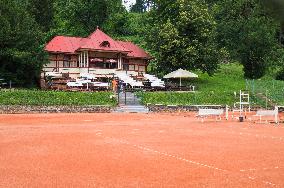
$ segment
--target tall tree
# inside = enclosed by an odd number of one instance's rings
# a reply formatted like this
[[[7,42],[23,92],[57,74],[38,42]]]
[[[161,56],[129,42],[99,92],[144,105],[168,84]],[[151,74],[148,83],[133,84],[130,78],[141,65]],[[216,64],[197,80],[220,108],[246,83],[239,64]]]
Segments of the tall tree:
[[[95,30],[97,26],[104,27],[106,21],[116,14],[116,13],[120,12],[124,10],[121,0],[84,0],[86,1],[78,0],[71,0],[67,1],[63,0],[56,0],[54,4],[56,12],[55,15],[55,33],[65,34],[69,35],[86,36]]]
[[[279,29],[279,40],[282,45],[284,45],[284,1],[282,0],[262,0],[264,4],[264,5],[269,11],[272,15],[274,17],[278,20],[280,21],[281,27]]]
[[[215,39],[215,23],[214,19],[210,14],[207,6],[204,1],[196,0],[187,1],[183,0],[171,1],[173,0],[157,0],[155,3],[155,7],[150,11],[149,28],[148,26],[149,34],[146,39],[151,48],[155,52],[155,57],[157,61],[157,68],[161,71],[168,72],[178,68],[191,69],[199,69],[211,75],[215,72],[218,67],[220,56],[220,52],[217,48],[217,45]]]
[[[35,84],[39,79],[40,74],[42,66],[45,63],[44,58],[45,57],[41,47],[42,41],[42,34],[38,26],[32,16],[27,13],[26,9],[22,7],[14,0],[1,0],[0,3],[0,69],[0,76],[7,80],[10,80],[20,86],[31,86]]]
[[[215,5],[216,18],[218,25],[218,34],[219,44],[226,47],[229,51],[232,58],[239,60],[244,65],[244,76],[247,78],[261,78],[265,73],[270,61],[273,57],[273,53],[277,47],[276,35],[277,29],[279,26],[275,20],[271,18],[263,8],[261,2],[258,0],[219,0],[216,7]]]
[[[55,12],[56,33],[71,35],[85,36],[89,34],[95,30],[96,26],[102,26],[108,17],[108,13],[107,8],[108,8],[106,0],[87,0],[83,1],[79,0],[71,0],[67,1],[63,0],[56,0],[55,5],[56,14]]]
[[[136,3],[132,6],[131,7],[130,11],[133,12],[141,13],[145,12],[147,8],[145,0],[136,0]]]
[[[40,25],[42,30],[46,32],[50,30],[52,26],[53,22],[54,12],[53,6],[54,0],[28,0],[28,10],[34,17],[36,22]]]

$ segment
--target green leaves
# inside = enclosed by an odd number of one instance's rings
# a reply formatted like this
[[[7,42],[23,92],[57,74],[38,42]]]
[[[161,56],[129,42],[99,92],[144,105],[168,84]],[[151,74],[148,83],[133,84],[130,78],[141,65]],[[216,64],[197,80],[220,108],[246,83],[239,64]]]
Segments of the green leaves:
[[[115,16],[124,16],[120,14],[126,11],[125,10],[122,5],[120,0],[90,0],[86,1],[78,0],[71,0],[67,1],[63,0],[55,0],[54,5],[55,12],[54,19],[55,24],[54,29],[58,35],[59,34],[63,35],[80,36],[84,37],[87,36],[95,30],[97,25],[102,28],[106,28],[107,31],[111,26],[112,22],[109,22],[109,20],[113,20],[113,24],[116,20],[121,21],[125,17],[119,18]],[[115,27],[116,30],[120,28]]]
[[[43,34],[32,16],[28,13],[23,5],[16,2],[16,0],[10,1],[6,0],[2,0],[0,3],[0,10],[1,16],[0,21],[3,25],[0,30],[0,77],[8,80],[12,80],[14,84],[16,84],[19,86],[34,86],[37,82],[39,78],[39,73],[43,64],[45,63],[44,58],[44,54],[40,46],[43,42],[42,38]]]
[[[236,1],[230,0],[220,0],[214,8],[215,16],[218,23],[217,30],[218,28],[218,35],[219,45],[228,49],[230,53],[231,58],[238,60],[244,65],[244,77],[255,79],[264,76],[268,67],[268,62],[271,57],[273,52],[278,45],[276,35],[279,25],[265,10],[260,1],[254,0],[240,0]]]
[[[112,106],[116,105],[116,99],[109,97],[113,94],[110,92],[90,92],[86,93],[82,92],[69,92],[51,91],[29,90],[0,90],[0,105],[44,105],[48,106],[69,105],[112,105]]]
[[[150,15],[151,19],[148,27],[149,35],[146,40],[153,51],[157,52],[155,56],[158,62],[158,71],[166,73],[176,69],[181,68],[192,70],[196,70],[198,69],[211,75],[215,72],[218,67],[220,56],[220,54],[215,41],[215,26],[216,24],[205,3],[197,0],[191,1],[178,0],[178,1],[163,0],[155,2],[157,8],[152,10]]]

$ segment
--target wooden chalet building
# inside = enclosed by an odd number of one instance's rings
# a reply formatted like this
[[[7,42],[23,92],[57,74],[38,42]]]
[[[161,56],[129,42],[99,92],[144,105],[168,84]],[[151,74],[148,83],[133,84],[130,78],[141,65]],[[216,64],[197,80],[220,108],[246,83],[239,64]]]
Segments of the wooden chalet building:
[[[43,73],[69,73],[69,77],[76,78],[83,74],[93,74],[97,77],[106,77],[114,74],[118,71],[124,71],[128,74],[137,75],[139,71],[145,73],[147,68],[148,63],[151,58],[152,57],[139,47],[131,42],[118,41],[113,39],[98,28],[94,32],[86,38],[62,36],[56,36],[46,45],[45,49],[49,54],[49,63],[43,67]]]

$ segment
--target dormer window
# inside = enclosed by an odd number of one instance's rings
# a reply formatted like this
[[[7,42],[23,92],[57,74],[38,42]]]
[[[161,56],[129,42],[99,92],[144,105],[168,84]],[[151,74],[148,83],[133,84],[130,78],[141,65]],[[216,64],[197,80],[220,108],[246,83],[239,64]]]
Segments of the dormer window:
[[[105,47],[110,47],[110,43],[107,41],[103,41],[100,45],[100,46]]]

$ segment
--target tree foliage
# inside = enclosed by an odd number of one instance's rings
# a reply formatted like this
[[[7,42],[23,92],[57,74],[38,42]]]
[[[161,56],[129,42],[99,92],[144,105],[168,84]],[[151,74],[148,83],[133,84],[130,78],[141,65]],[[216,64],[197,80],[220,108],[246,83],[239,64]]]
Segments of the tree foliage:
[[[146,1],[144,0],[136,0],[136,3],[132,6],[131,7],[130,11],[132,12],[141,13],[146,12],[147,8],[146,5]]]
[[[45,32],[49,31],[52,27],[53,26],[54,8],[53,6],[54,0],[28,0],[28,5],[27,7],[29,11],[34,17],[34,18],[37,23],[41,28],[41,30]]]
[[[211,75],[215,72],[218,67],[220,52],[217,47],[215,39],[215,34],[216,24],[208,9],[206,4],[202,1],[197,0],[189,1],[179,0],[175,1],[167,0],[156,1],[156,8],[150,12],[149,27],[149,34],[147,38],[148,43],[152,50],[156,52],[155,56],[157,60],[157,67],[160,71],[164,71],[168,72],[180,68],[188,69],[190,70],[199,69]]]
[[[44,62],[44,54],[41,48],[42,33],[39,28],[32,16],[27,13],[24,8],[18,5],[16,1],[6,0],[1,0],[0,3],[0,48],[0,77],[13,82],[21,86],[31,86],[37,83],[39,79],[39,74],[41,69]]]
[[[105,0],[88,0],[84,1],[78,0],[72,0],[68,1],[62,0],[57,0],[55,3],[55,24],[56,33],[58,33],[70,35],[85,36],[91,33],[97,26],[101,26],[106,21],[107,17],[107,4]]]
[[[272,54],[277,47],[276,31],[279,26],[265,11],[260,1],[256,0],[240,0],[236,1],[232,0],[220,0],[214,8],[217,23],[218,39],[219,45],[225,47],[230,53],[231,57],[241,62],[244,67],[244,77],[253,79],[263,77],[269,64],[269,60],[272,60]]]

